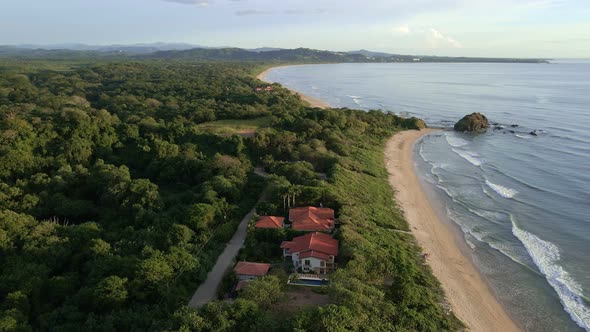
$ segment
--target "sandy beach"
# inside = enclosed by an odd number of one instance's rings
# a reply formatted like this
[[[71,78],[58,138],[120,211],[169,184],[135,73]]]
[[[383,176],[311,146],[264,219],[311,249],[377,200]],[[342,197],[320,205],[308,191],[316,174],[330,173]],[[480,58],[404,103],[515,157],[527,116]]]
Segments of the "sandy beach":
[[[426,129],[421,131],[410,130],[401,132],[393,136],[387,143],[385,153],[385,161],[389,174],[389,181],[396,193],[395,197],[405,215],[413,234],[419,244],[429,256],[427,260],[432,269],[434,274],[441,283],[453,311],[467,326],[470,331],[500,331],[504,332],[520,330],[497,300],[469,257],[461,251],[454,231],[440,220],[429,201],[416,174],[413,159],[413,148],[416,141],[424,135],[437,129]],[[328,104],[320,100],[293,91],[312,106],[322,108],[330,108]],[[269,70],[278,67],[273,67],[266,70],[256,77],[263,81]]]
[[[299,92],[292,90],[294,94],[295,94],[299,96],[302,100],[309,104],[309,106],[313,107],[322,108],[330,108],[329,104],[319,99],[309,96],[303,94]],[[287,66],[277,66],[265,70],[257,76],[257,79],[267,82],[265,78],[269,71],[276,68],[285,67],[289,67]]]
[[[429,255],[427,261],[436,276],[441,283],[453,311],[467,326],[470,331],[520,331],[517,326],[499,303],[486,283],[470,259],[461,251],[454,232],[438,218],[426,195],[416,174],[413,158],[413,148],[416,141],[422,136],[433,131],[433,129],[418,131],[404,131],[395,135],[387,142],[385,154],[385,162],[390,175],[389,180],[396,193],[396,200],[403,210],[410,227],[419,244]]]

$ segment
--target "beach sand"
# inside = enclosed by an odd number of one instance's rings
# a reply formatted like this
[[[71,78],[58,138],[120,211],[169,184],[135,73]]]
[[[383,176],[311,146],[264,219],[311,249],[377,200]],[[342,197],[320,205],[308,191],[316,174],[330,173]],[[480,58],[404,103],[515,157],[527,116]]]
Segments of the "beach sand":
[[[518,327],[499,303],[473,263],[460,249],[455,232],[438,218],[426,195],[416,174],[413,158],[413,148],[416,141],[422,136],[433,131],[433,129],[418,131],[404,131],[395,135],[386,143],[385,160],[389,174],[390,183],[396,192],[396,199],[404,213],[411,229],[419,244],[428,255],[427,262],[431,267],[434,274],[441,283],[453,311],[467,326],[470,331],[519,331]]]
[[[473,263],[460,249],[456,233],[439,219],[428,199],[416,174],[413,159],[413,148],[416,141],[425,134],[430,133],[436,129],[427,129],[419,131],[412,130],[399,132],[386,143],[385,160],[389,175],[390,183],[396,193],[396,200],[403,211],[411,229],[418,243],[429,256],[427,261],[445,291],[445,297],[449,302],[455,315],[465,323],[470,331],[496,331],[507,332],[520,330],[497,300]],[[291,90],[313,107],[326,108],[330,107],[327,103]],[[269,70],[277,67],[266,69],[256,77],[263,81]]]
[[[315,107],[324,109],[326,108],[330,108],[329,104],[319,99],[309,96],[305,95],[301,93],[290,89],[293,93],[297,95],[305,102],[311,107]],[[283,67],[288,67],[286,66],[277,66],[265,70],[257,76],[257,79],[267,82],[265,78],[269,71],[273,69]]]

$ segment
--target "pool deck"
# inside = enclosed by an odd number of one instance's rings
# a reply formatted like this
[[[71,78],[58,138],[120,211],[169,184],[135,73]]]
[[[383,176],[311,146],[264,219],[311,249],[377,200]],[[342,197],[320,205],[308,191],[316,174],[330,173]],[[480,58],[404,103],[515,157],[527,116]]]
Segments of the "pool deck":
[[[302,274],[294,273],[289,276],[289,280],[287,282],[288,285],[301,286],[318,287],[325,286],[329,282],[328,275],[308,274]],[[311,284],[303,282],[296,282],[299,281],[309,281],[320,282],[323,284]]]

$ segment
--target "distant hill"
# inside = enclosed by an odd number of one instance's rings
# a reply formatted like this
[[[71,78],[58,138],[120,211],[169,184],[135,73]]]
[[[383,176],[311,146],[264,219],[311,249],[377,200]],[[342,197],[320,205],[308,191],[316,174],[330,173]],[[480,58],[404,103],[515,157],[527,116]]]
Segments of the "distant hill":
[[[106,58],[121,58],[126,56],[120,52],[109,52],[89,51],[65,49],[34,49],[22,48],[11,46],[0,46],[0,58],[38,59],[59,60],[78,60],[83,59]]]
[[[547,62],[543,59],[493,58],[471,57],[451,57],[404,55],[391,54],[364,50],[345,52],[341,52],[303,48],[291,49],[285,49],[265,47],[252,49],[248,49],[225,47],[220,48],[206,47],[193,47],[196,45],[177,43],[153,43],[147,44],[96,46],[81,44],[65,44],[44,46],[36,45],[0,46],[0,57],[7,58],[12,57],[34,59],[69,59],[73,60],[93,58],[174,60],[197,61],[239,61],[262,62],[331,63],[363,62],[376,63],[405,62],[493,62],[516,63],[536,63]]]
[[[133,54],[138,54],[151,53],[159,51],[176,50],[184,50],[196,48],[206,48],[208,47],[198,45],[183,43],[166,43],[158,42],[156,43],[142,43],[126,45],[121,44],[105,45],[90,45],[79,43],[51,44],[47,45],[26,44],[10,46],[18,49],[41,50],[61,50],[80,51],[113,52],[121,52]]]
[[[264,52],[273,51],[284,50],[283,48],[279,48],[265,47],[259,47],[261,48],[247,49],[248,50],[254,52]]]
[[[368,60],[366,56],[349,54],[342,52],[323,51],[304,48],[292,49],[281,49],[261,51],[251,51],[239,48],[205,49],[199,48],[190,50],[178,51],[163,51],[141,56],[142,58],[157,59],[190,59],[210,61],[266,61],[289,62],[361,62]]]
[[[255,52],[238,48],[205,49],[198,48],[194,49],[177,51],[162,51],[149,54],[139,57],[153,59],[186,59],[210,61],[265,61],[288,62],[315,63],[371,62],[383,63],[396,62],[488,62],[511,63],[536,63],[547,62],[543,59],[496,58],[470,57],[452,57],[430,56],[401,55],[373,52],[364,50],[348,52],[341,52],[318,50],[303,48],[270,50],[262,52]]]
[[[363,55],[369,57],[389,57],[396,56],[393,54],[378,52],[374,52],[362,49],[357,51],[350,51],[345,53],[352,54]]]

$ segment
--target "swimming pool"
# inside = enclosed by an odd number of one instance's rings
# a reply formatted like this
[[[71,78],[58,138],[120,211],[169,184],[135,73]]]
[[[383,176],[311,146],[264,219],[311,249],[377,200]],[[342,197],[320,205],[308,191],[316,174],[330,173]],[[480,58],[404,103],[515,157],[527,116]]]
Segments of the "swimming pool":
[[[328,280],[312,279],[297,279],[293,280],[289,280],[288,284],[298,285],[313,286],[324,286],[328,284],[329,282]]]

